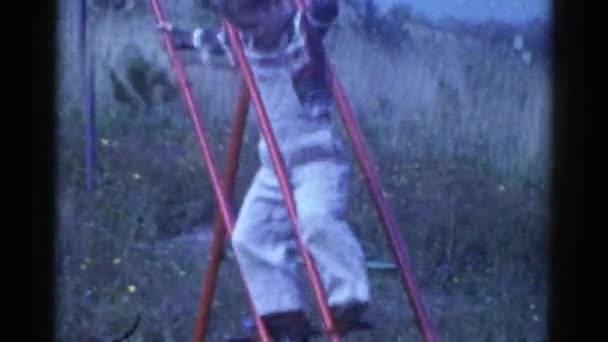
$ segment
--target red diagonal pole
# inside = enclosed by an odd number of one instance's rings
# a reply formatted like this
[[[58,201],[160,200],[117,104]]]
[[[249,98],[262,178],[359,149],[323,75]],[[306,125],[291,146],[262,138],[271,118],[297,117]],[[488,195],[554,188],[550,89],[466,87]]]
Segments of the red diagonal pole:
[[[220,180],[206,135],[202,125],[199,120],[200,114],[195,104],[189,84],[183,67],[176,55],[173,43],[168,32],[162,31],[162,37],[169,59],[177,78],[179,86],[181,91],[197,136],[207,170],[209,174],[217,206],[219,207],[224,224],[229,233],[232,233],[234,226],[234,218],[230,207],[223,191]],[[256,328],[263,342],[270,342],[268,332],[256,309],[251,300],[250,292],[245,283],[245,290],[249,306],[255,318]],[[166,22],[163,12],[157,0],[150,0],[152,8],[157,24]],[[242,272],[239,265],[239,271],[243,280]]]
[[[429,318],[422,301],[422,296],[415,282],[413,273],[410,262],[405,252],[405,248],[398,230],[396,222],[382,193],[382,187],[379,178],[374,169],[369,152],[364,142],[358,125],[355,119],[342,87],[336,78],[333,77],[332,88],[342,119],[350,137],[366,182],[386,235],[388,239],[399,270],[399,274],[409,299],[413,307],[417,323],[425,342],[432,342],[437,341],[431,326]],[[330,72],[333,75],[333,65]]]
[[[302,255],[306,270],[311,281],[315,298],[320,308],[321,314],[325,325],[330,334],[331,341],[336,342],[340,340],[335,329],[335,324],[329,308],[325,292],[318,273],[311,256],[302,239],[299,229],[296,206],[290,187],[281,155],[269,121],[268,116],[253,76],[253,74],[245,56],[240,38],[235,29],[228,22],[225,26],[229,37],[230,43],[236,56],[253,102],[255,107],[259,125],[263,136],[268,147],[275,173],[277,176],[282,194],[285,201],[288,213],[293,226],[297,244]]]
[[[424,307],[421,294],[415,282],[411,264],[405,252],[405,247],[403,243],[395,220],[382,193],[382,187],[378,176],[373,167],[373,162],[366,146],[361,132],[343,88],[335,73],[335,67],[327,58],[328,72],[328,80],[330,81],[333,95],[338,107],[342,120],[353,143],[353,147],[356,153],[357,159],[364,175],[365,181],[381,221],[385,233],[388,239],[397,264],[402,282],[409,299],[412,304],[417,324],[425,342],[436,342],[436,336],[433,330],[427,313]],[[299,10],[304,14],[305,10],[304,0],[294,0]]]
[[[215,224],[213,240],[208,264],[208,268],[205,276],[200,298],[199,313],[196,324],[195,335],[195,341],[202,341],[208,328],[211,311],[212,302],[224,244],[227,235],[221,218],[221,213],[218,212],[218,218]],[[227,150],[227,156],[224,174],[224,181],[223,188],[228,197],[232,197],[239,164],[239,158],[246,122],[249,100],[249,94],[246,85],[242,84],[237,103],[229,144]]]

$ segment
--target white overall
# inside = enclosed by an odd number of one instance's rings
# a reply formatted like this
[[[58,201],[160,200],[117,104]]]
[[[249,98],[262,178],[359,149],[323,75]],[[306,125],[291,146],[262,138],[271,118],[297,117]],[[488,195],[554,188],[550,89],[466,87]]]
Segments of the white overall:
[[[303,49],[303,36],[297,33],[291,42],[284,42],[281,49],[271,54],[261,54],[245,42],[245,51],[254,73],[275,136],[281,152],[297,206],[297,213],[300,232],[305,244],[313,258],[322,280],[330,305],[366,304],[370,298],[367,272],[362,248],[345,220],[345,213],[348,200],[348,189],[350,165],[344,154],[343,145],[332,128],[333,102],[322,105],[302,106],[293,90],[291,76],[294,69],[307,61],[306,53],[292,53],[298,49]],[[238,215],[232,240],[234,250],[237,255],[248,287],[257,310],[262,315],[305,309],[303,286],[307,286],[305,270],[298,261],[300,255],[296,245],[293,227],[289,219],[265,141],[260,136],[259,149],[260,167],[249,189]],[[258,59],[272,57],[272,63],[258,63]],[[294,25],[299,26],[299,16],[295,16]]]

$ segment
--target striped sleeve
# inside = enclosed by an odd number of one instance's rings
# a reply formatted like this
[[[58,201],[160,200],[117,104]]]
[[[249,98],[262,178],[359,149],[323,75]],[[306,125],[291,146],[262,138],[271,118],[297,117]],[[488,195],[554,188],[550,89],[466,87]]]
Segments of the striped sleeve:
[[[192,31],[182,29],[178,28],[174,28],[171,32],[171,37],[176,48],[181,50],[196,49],[195,43],[193,37],[194,32]]]
[[[200,52],[201,58],[203,63],[212,65],[218,67],[234,67],[234,63],[227,41],[224,31],[212,28],[199,28],[192,30],[172,29],[172,38],[177,49],[184,50],[196,50]]]

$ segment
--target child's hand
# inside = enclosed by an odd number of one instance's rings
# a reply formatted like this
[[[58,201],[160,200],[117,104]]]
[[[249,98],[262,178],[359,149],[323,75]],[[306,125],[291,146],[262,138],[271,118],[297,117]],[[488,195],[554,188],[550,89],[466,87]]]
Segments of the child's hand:
[[[165,31],[170,32],[173,30],[173,27],[171,23],[169,22],[162,22],[157,25],[157,29]]]

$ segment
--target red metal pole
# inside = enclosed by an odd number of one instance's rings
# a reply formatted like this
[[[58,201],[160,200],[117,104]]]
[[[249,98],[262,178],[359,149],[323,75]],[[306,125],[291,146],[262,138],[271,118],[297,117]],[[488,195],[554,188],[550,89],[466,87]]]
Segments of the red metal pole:
[[[340,82],[337,78],[333,64],[327,58],[328,72],[328,78],[331,82],[332,92],[347,131],[352,140],[359,164],[363,172],[367,186],[380,217],[382,225],[386,234],[398,266],[400,275],[406,292],[414,310],[416,321],[425,341],[430,342],[436,341],[436,336],[431,327],[430,321],[423,304],[421,294],[414,280],[414,275],[408,258],[405,253],[405,249],[394,218],[389,210],[388,205],[382,194],[380,180],[372,166],[373,163],[350,105]],[[294,0],[299,10],[304,14],[305,8],[304,0]]]
[[[214,236],[209,259],[208,269],[205,276],[199,307],[199,314],[197,320],[195,334],[195,341],[202,341],[206,333],[209,324],[212,302],[222,255],[224,242],[227,236],[221,217],[221,213],[218,212],[218,218],[216,221],[214,229]],[[233,195],[234,186],[239,164],[239,159],[246,122],[249,99],[249,94],[246,85],[242,84],[238,99],[228,148],[226,166],[224,173],[224,191],[230,199]]]
[[[176,74],[179,86],[181,90],[200,145],[207,170],[209,174],[215,198],[216,203],[220,209],[221,214],[225,226],[229,233],[232,233],[234,225],[234,218],[231,210],[220,183],[220,179],[217,173],[215,163],[203,127],[199,121],[199,112],[195,104],[185,72],[182,65],[178,59],[170,36],[168,32],[162,31],[162,37],[172,66]],[[254,316],[258,333],[264,342],[270,342],[268,332],[256,309],[251,300],[250,292],[245,284],[245,290],[249,304]],[[166,21],[158,0],[150,0],[157,24],[159,24]],[[243,279],[243,275],[239,265],[239,271]]]
[[[404,254],[405,249],[394,218],[382,193],[382,188],[379,178],[374,169],[370,154],[363,140],[359,126],[353,115],[352,110],[341,85],[335,76],[335,67],[331,64],[329,74],[331,79],[332,91],[336,100],[342,119],[350,137],[366,182],[382,224],[398,266],[400,276],[409,299],[413,307],[417,324],[425,341],[430,342],[436,341],[435,334],[432,329],[428,315],[423,304],[421,294],[414,280],[414,275],[408,257]]]
[[[299,232],[296,206],[286,174],[284,164],[265,109],[250,67],[245,56],[239,35],[231,25],[227,23],[226,27],[230,38],[230,42],[236,55],[254,104],[258,118],[259,126],[268,146],[271,158],[279,183],[282,194],[286,203],[287,210],[291,221],[293,225],[297,244],[302,254],[305,267],[310,277],[316,301],[319,305],[324,323],[331,336],[331,340],[335,342],[340,341],[335,329],[335,325],[327,301],[326,295],[319,276],[311,256],[304,243]]]

